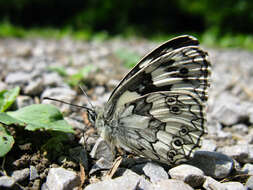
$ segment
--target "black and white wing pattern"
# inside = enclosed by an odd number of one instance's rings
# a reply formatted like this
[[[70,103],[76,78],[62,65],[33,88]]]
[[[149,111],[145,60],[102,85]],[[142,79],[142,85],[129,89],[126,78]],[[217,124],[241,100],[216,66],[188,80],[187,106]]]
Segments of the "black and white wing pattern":
[[[95,124],[99,132],[104,139],[113,146],[120,146],[127,150],[139,155],[172,165],[177,164],[190,158],[194,150],[201,146],[201,138],[206,132],[205,106],[207,99],[207,89],[209,86],[210,66],[207,53],[200,49],[197,39],[190,36],[180,36],[169,41],[161,45],[146,56],[125,76],[118,86],[113,92],[103,111],[97,114],[96,122]]]

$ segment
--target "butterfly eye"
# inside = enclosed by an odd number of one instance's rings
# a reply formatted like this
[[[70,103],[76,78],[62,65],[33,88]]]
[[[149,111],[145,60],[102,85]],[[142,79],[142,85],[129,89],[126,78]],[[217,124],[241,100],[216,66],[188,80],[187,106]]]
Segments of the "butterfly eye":
[[[176,98],[174,97],[167,97],[166,101],[168,105],[172,105],[176,103]]]

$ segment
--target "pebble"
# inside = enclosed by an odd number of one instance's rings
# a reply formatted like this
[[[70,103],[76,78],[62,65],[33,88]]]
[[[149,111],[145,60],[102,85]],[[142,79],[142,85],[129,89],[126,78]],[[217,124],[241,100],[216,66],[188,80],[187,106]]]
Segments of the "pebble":
[[[193,190],[193,188],[187,184],[180,180],[172,179],[166,179],[168,180],[164,180],[160,181],[157,183],[153,185],[154,190],[175,190],[173,189],[178,190]]]
[[[46,182],[46,185],[49,190],[63,190],[72,189],[79,186],[80,182],[80,179],[76,173],[72,171],[69,171],[63,168],[51,168],[49,171]]]
[[[152,162],[149,162],[145,164],[142,169],[143,169],[144,174],[149,177],[150,181],[153,183],[155,183],[161,180],[168,179],[168,175],[166,171],[165,172],[164,168],[159,165]]]
[[[15,183],[16,182],[15,179],[11,178],[13,177],[5,176],[1,176],[0,179],[0,187],[2,187],[11,188]]]
[[[84,170],[88,171],[88,166],[89,168],[88,161],[88,156],[87,152],[84,148],[83,146],[80,146],[76,147],[69,149],[69,153],[70,157],[76,161],[76,163],[78,163],[82,164],[82,166],[86,169]]]
[[[241,172],[245,174],[253,175],[253,164],[249,163],[247,163],[242,167]]]
[[[29,96],[20,95],[16,98],[16,102],[18,109],[28,106],[34,104],[34,100]]]
[[[30,81],[28,85],[26,87],[25,85],[24,92],[26,94],[32,96],[39,96],[42,92],[44,88],[42,79],[40,78]]]
[[[114,160],[114,156],[112,151],[108,144],[103,140],[104,139],[100,137],[100,138],[97,139],[96,143],[92,149],[90,153],[91,158],[97,159],[97,160],[101,158],[102,157],[104,157],[104,159],[110,162],[113,162]]]
[[[96,161],[96,163],[92,165],[92,167],[89,172],[90,176],[91,175],[96,172],[99,171],[103,170],[107,170],[111,169],[112,165],[113,167],[113,162],[111,162],[107,160],[103,157],[100,158],[100,159]]]
[[[29,168],[24,168],[26,169],[18,170],[14,171],[11,176],[14,180],[15,178],[15,181],[19,182],[24,180],[29,177],[30,172]]]
[[[244,186],[239,182],[225,182],[227,183],[223,183],[224,187],[228,190],[246,190]]]
[[[250,176],[247,181],[245,185],[245,186],[247,189],[248,190],[253,190],[253,176]]]
[[[39,176],[37,169],[32,165],[30,167],[30,180],[33,180],[38,178]]]
[[[199,187],[203,184],[205,180],[204,176],[204,172],[198,168],[190,165],[184,164],[177,166],[169,170],[169,174],[173,180],[174,179],[175,179],[183,181],[188,184],[192,187]]]
[[[85,189],[86,190],[102,190],[100,189],[107,190],[119,189],[122,190],[133,190],[140,189],[147,190],[151,190],[153,189],[151,185],[151,183],[146,180],[141,176],[140,176],[135,173],[128,170],[128,172],[124,172],[123,176],[115,178],[116,179],[107,179],[100,182],[88,185]]]
[[[18,72],[12,72],[7,75],[5,79],[5,81],[7,84],[16,85],[14,86],[19,85],[25,85],[29,83],[29,80],[30,82],[32,78],[31,74],[21,71],[16,71]]]
[[[207,176],[203,185],[203,188],[206,190],[228,190],[223,184],[217,181],[211,177]]]
[[[217,151],[227,155],[231,157],[239,162],[244,163],[253,162],[253,145],[247,144],[239,144],[237,145],[229,146],[225,146],[218,149],[217,150]]]
[[[201,148],[198,150],[205,151],[211,151],[209,152],[215,151],[217,147],[214,141],[215,140],[203,139]]]
[[[192,160],[189,161],[190,164],[195,166],[202,170],[205,174],[206,175],[213,177],[217,179],[221,179],[227,177],[231,172],[233,168],[234,164],[233,159],[226,155],[221,153],[216,152],[202,151],[196,151]]]

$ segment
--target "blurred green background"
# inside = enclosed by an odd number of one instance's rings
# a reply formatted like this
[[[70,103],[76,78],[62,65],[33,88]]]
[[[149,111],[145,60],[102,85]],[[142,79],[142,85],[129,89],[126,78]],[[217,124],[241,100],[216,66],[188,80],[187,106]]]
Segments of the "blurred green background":
[[[252,35],[253,29],[253,0],[229,0],[225,1],[215,0],[140,0],[128,0],[124,1],[114,0],[7,0],[0,0],[0,37],[12,36],[19,37],[23,37],[35,35],[53,36],[58,37],[69,35],[83,39],[89,39],[95,36],[102,39],[116,35],[125,36],[138,36],[156,39],[165,38],[171,35],[192,34],[198,37],[208,45],[213,45],[239,47],[253,49],[253,39]]]

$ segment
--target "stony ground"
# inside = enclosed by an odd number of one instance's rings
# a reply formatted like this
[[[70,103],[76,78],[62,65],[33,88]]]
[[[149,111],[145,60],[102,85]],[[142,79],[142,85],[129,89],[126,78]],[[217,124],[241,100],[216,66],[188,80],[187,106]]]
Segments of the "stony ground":
[[[116,52],[120,51],[125,53],[134,52],[141,57],[148,52],[158,44],[143,40],[135,39],[130,40],[116,39],[103,42],[79,42],[68,39],[57,40],[29,39],[25,40],[13,39],[0,39],[0,90],[7,89],[17,86],[21,86],[21,93],[16,100],[16,108],[20,108],[28,105],[42,102],[56,105],[64,113],[66,120],[75,128],[75,135],[69,135],[69,139],[64,145],[64,151],[59,153],[54,150],[46,153],[43,149],[43,144],[50,134],[42,131],[32,132],[26,131],[21,128],[8,127],[15,138],[15,145],[5,158],[0,158],[0,188],[19,189],[77,189],[98,190],[102,188],[109,189],[184,189],[204,189],[208,190],[221,189],[253,189],[253,160],[253,53],[237,49],[211,49],[205,48],[209,53],[212,66],[212,84],[210,88],[207,114],[208,118],[208,134],[204,140],[202,149],[194,154],[194,158],[187,164],[183,164],[173,168],[133,156],[125,157],[118,168],[112,166],[115,158],[103,140],[98,138],[96,131],[88,124],[85,111],[80,109],[42,99],[48,97],[60,99],[80,105],[87,105],[87,99],[78,88],[69,85],[74,79],[70,77],[82,70],[89,71],[81,82],[91,100],[93,105],[102,106],[106,101],[112,90],[128,70]],[[110,180],[108,172],[110,168],[116,168],[116,172]]]

